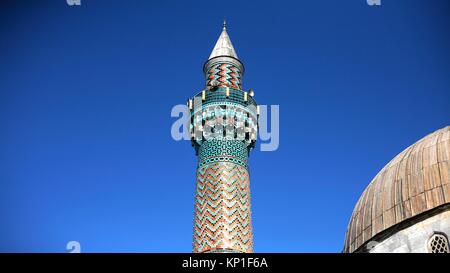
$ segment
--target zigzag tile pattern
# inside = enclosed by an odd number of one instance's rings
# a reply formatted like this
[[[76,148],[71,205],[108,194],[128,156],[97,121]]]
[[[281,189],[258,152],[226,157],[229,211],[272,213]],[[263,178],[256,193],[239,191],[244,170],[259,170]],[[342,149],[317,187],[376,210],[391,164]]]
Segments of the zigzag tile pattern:
[[[217,63],[209,68],[208,73],[207,71],[206,85],[211,86],[213,80],[217,81],[219,87],[224,87],[226,86],[237,89],[241,89],[241,72],[238,67],[228,63]]]
[[[249,253],[253,252],[253,241],[251,217],[250,199],[249,176],[247,168],[240,165],[228,162],[216,162],[197,168],[197,179],[195,203],[194,228],[193,252],[238,252]]]

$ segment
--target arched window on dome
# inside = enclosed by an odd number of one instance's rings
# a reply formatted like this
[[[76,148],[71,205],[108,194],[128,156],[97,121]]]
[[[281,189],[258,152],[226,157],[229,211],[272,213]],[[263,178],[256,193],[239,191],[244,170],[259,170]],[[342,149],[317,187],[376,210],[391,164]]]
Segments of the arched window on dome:
[[[435,233],[429,238],[428,243],[428,249],[429,253],[450,253],[449,241],[446,235],[442,233]]]

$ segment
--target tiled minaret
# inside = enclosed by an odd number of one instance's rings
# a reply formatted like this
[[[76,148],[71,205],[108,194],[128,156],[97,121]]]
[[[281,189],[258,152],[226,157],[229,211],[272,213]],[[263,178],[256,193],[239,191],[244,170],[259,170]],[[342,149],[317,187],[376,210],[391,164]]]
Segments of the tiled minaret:
[[[191,123],[190,127],[193,146],[198,157],[195,200],[194,219],[193,252],[237,252],[248,253],[253,252],[253,241],[250,200],[250,185],[248,165],[248,156],[256,141],[257,131],[258,108],[253,98],[253,90],[246,91],[242,90],[242,78],[244,71],[244,66],[237,56],[227,32],[225,21],[222,32],[211,54],[203,68],[206,80],[205,89],[187,101],[191,114]]]

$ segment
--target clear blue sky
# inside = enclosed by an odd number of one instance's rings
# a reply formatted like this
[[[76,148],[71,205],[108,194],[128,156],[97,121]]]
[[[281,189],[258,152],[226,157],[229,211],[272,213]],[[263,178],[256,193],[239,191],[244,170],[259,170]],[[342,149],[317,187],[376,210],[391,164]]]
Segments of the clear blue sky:
[[[202,66],[220,33],[223,17],[227,18],[229,34],[247,70],[243,80],[244,88],[254,88],[258,104],[280,104],[280,148],[275,152],[254,151],[250,158],[255,252],[338,252],[342,250],[346,227],[354,205],[367,184],[388,161],[405,148],[435,130],[450,124],[450,2],[446,0],[382,0],[382,7],[369,7],[365,0],[251,1],[117,1],[81,0],[81,7],[69,7],[64,0],[47,1],[2,1],[0,5],[0,251],[64,252],[67,241],[80,241],[83,252],[191,252],[196,158],[189,142],[172,140],[169,129],[175,119],[170,117],[171,106],[185,103],[186,99],[203,88]]]

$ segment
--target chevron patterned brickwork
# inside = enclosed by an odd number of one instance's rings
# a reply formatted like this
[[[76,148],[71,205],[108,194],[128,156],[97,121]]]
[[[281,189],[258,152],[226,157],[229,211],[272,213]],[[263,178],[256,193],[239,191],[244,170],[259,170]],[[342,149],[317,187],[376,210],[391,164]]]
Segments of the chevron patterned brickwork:
[[[253,245],[250,202],[249,176],[247,168],[238,164],[227,162],[216,162],[198,168],[197,173],[197,186],[195,204],[194,229],[193,252],[242,252],[246,253],[253,252]]]
[[[193,252],[241,252],[246,253],[253,252],[253,244],[251,218],[249,177],[248,166],[248,155],[256,140],[257,120],[248,118],[254,114],[248,107],[244,107],[235,101],[225,97],[212,108],[208,106],[215,97],[207,97],[202,107],[197,109],[191,120],[191,130],[196,130],[200,137],[191,139],[198,155],[197,180],[196,187],[194,225]],[[222,108],[226,103],[230,107],[226,109]],[[208,126],[214,126],[207,130]]]
[[[241,72],[239,68],[232,64],[226,63],[216,63],[208,68],[206,75],[206,86],[212,86],[214,81],[216,81],[218,87],[228,87],[237,89],[241,89]]]
[[[248,253],[253,252],[253,241],[250,199],[250,186],[248,166],[248,157],[250,152],[255,146],[257,135],[259,114],[253,91],[244,91],[241,86],[244,67],[238,58],[227,33],[224,25],[223,30],[209,58],[203,67],[206,81],[205,88],[189,99],[187,103],[190,111],[190,122],[189,127],[192,145],[198,157],[195,198],[193,244],[193,253],[223,253],[227,252]]]

